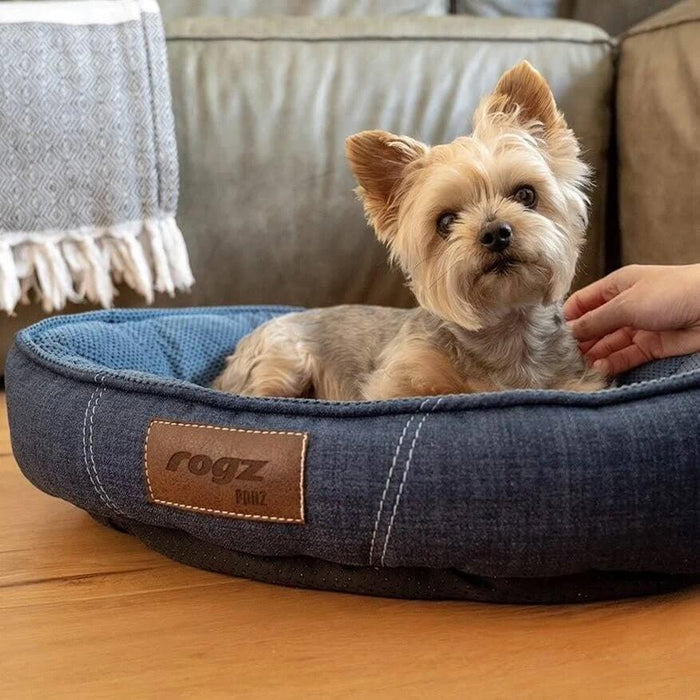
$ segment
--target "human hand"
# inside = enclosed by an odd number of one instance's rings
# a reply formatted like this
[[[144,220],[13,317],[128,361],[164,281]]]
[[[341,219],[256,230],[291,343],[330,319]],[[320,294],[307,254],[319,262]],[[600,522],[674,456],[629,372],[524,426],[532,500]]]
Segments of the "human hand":
[[[618,270],[572,295],[564,305],[564,314],[581,350],[594,368],[608,375],[615,375],[652,360],[700,351],[700,264],[681,266],[655,266],[631,265]]]

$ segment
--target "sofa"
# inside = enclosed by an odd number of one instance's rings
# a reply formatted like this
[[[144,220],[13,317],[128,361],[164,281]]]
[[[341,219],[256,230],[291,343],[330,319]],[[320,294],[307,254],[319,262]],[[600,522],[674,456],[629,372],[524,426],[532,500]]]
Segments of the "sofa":
[[[504,70],[525,57],[546,76],[569,123],[577,133],[595,173],[588,238],[574,286],[587,284],[622,263],[693,263],[700,259],[698,200],[700,85],[700,0],[685,0],[646,19],[613,40],[601,27],[565,18],[584,16],[612,27],[669,2],[620,2],[620,15],[612,18],[608,3],[540,2],[528,4],[534,17],[515,16],[524,3],[427,0],[245,0],[163,0],[180,168],[179,223],[187,241],[196,283],[191,293],[157,298],[156,305],[285,304],[316,306],[350,302],[405,306],[414,303],[398,272],[387,267],[386,255],[365,222],[344,157],[344,137],[363,129],[382,128],[438,144],[470,131],[471,116],[480,96],[490,90]],[[28,304],[0,322],[0,360],[4,358],[15,332],[42,317],[40,307]],[[125,288],[118,298],[118,306],[142,305],[140,298]],[[66,307],[65,312],[88,310],[88,305]]]

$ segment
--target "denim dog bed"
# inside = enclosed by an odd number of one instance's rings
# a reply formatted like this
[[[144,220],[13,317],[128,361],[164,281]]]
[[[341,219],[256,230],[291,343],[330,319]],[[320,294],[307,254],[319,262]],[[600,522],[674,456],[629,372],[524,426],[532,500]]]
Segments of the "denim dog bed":
[[[523,391],[351,403],[232,396],[207,388],[238,339],[265,320],[291,309],[264,306],[175,310],[120,310],[51,318],[19,332],[5,371],[13,451],[24,474],[41,490],[76,504],[104,523],[137,536],[154,549],[189,565],[281,584],[401,597],[542,603],[591,600],[665,591],[700,581],[700,354],[651,364],[620,380],[622,386],[593,394],[546,391]]]

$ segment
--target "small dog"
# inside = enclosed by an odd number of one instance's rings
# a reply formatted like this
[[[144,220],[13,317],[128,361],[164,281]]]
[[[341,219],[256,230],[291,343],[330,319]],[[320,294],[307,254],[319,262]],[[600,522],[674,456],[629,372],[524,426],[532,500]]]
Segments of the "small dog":
[[[432,148],[415,140],[381,131],[366,131],[347,138],[346,152],[368,220],[404,272],[420,306],[410,310],[354,305],[290,313],[267,322],[242,339],[213,386],[223,391],[254,396],[305,397],[334,400],[370,400],[528,388],[592,391],[605,387],[605,377],[587,367],[563,319],[560,304],[572,281],[587,222],[588,167],[581,160],[578,142],[566,123],[544,78],[525,60],[503,74],[493,93],[484,98],[475,112],[472,135]]]

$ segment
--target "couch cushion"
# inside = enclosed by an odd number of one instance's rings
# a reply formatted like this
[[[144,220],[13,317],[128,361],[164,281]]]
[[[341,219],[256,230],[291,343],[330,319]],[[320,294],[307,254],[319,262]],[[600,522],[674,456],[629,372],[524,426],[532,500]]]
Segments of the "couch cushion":
[[[399,274],[387,272],[385,252],[375,241],[352,191],[354,183],[344,157],[345,137],[363,129],[379,128],[410,135],[430,143],[443,143],[469,131],[473,111],[482,95],[492,90],[502,72],[525,57],[544,73],[597,174],[590,231],[578,282],[590,281],[603,273],[603,220],[601,203],[605,193],[612,63],[610,41],[600,29],[567,21],[448,18],[345,19],[341,22],[305,18],[224,20],[201,18],[168,22],[168,46],[181,169],[180,225],[187,236],[197,283],[197,303],[282,303],[312,306],[348,302],[403,304],[411,302]]]
[[[585,2],[575,2],[570,17],[578,20],[595,24],[605,29],[611,35],[617,35],[646,18],[673,5],[678,0],[616,0],[612,3],[608,0],[589,0]]]
[[[570,17],[573,10],[572,5],[572,0],[531,0],[525,3],[520,0],[455,0],[455,11],[459,13],[485,17],[537,17],[541,18],[554,17]]]
[[[700,112],[700,53],[697,46],[700,33],[700,2],[691,0],[681,3],[633,28],[622,40],[617,97],[617,114],[619,141],[619,190],[623,263],[693,263],[700,261],[700,208],[698,194],[700,183],[700,140],[698,136],[698,116]]]
[[[166,0],[160,4],[165,18],[172,18],[190,16],[217,16],[240,17],[267,15],[344,16],[393,15],[405,14],[444,15],[449,11],[449,0],[237,0],[233,2],[229,0]]]
[[[569,18],[597,25],[601,27],[611,35],[616,35],[645,18],[671,6],[676,0],[588,0],[582,3],[575,0],[530,0],[526,2],[519,0],[455,0],[455,12],[486,17],[556,17]]]

